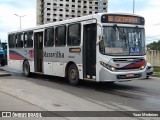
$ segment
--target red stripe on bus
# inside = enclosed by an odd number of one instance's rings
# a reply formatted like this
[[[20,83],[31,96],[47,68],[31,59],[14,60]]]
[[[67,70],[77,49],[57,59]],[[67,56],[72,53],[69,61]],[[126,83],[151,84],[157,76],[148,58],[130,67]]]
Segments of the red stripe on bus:
[[[9,59],[12,60],[24,60],[25,58],[24,57],[13,54],[9,54]]]
[[[132,68],[138,68],[145,65],[146,62],[144,61],[140,62],[139,62],[123,67],[125,68],[129,68],[127,69]]]

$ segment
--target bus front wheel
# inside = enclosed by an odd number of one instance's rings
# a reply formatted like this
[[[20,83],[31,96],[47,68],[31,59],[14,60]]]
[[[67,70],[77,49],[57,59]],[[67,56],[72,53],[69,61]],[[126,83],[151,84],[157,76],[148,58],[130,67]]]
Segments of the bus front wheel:
[[[25,75],[27,78],[30,74],[30,67],[28,61],[25,61],[23,65],[24,76]]]
[[[77,85],[79,82],[79,72],[77,66],[75,64],[71,64],[69,67],[68,72],[68,79],[70,83],[70,84],[75,85]]]

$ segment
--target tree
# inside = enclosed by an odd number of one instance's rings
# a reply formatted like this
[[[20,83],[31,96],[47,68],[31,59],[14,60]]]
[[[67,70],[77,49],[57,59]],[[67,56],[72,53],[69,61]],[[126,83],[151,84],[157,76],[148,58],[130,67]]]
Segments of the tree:
[[[155,42],[149,44],[145,47],[147,47],[147,50],[156,50],[160,51],[160,40],[157,42],[153,41]]]

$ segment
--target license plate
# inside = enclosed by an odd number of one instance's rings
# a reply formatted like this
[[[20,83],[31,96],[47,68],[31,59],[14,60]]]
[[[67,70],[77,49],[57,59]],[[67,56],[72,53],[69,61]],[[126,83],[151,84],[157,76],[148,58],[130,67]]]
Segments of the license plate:
[[[134,77],[134,74],[127,74],[126,77]]]

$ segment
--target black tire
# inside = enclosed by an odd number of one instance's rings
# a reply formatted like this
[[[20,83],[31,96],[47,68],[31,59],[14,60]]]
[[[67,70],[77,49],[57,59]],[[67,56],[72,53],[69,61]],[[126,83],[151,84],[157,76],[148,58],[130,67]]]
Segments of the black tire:
[[[30,73],[30,67],[28,61],[25,61],[23,65],[23,68],[24,76],[29,77]]]
[[[68,72],[68,79],[71,85],[77,85],[79,82],[80,81],[79,76],[79,72],[77,66],[75,64],[71,64],[69,67]]]
[[[2,60],[1,62],[1,66],[5,66],[5,60]]]

